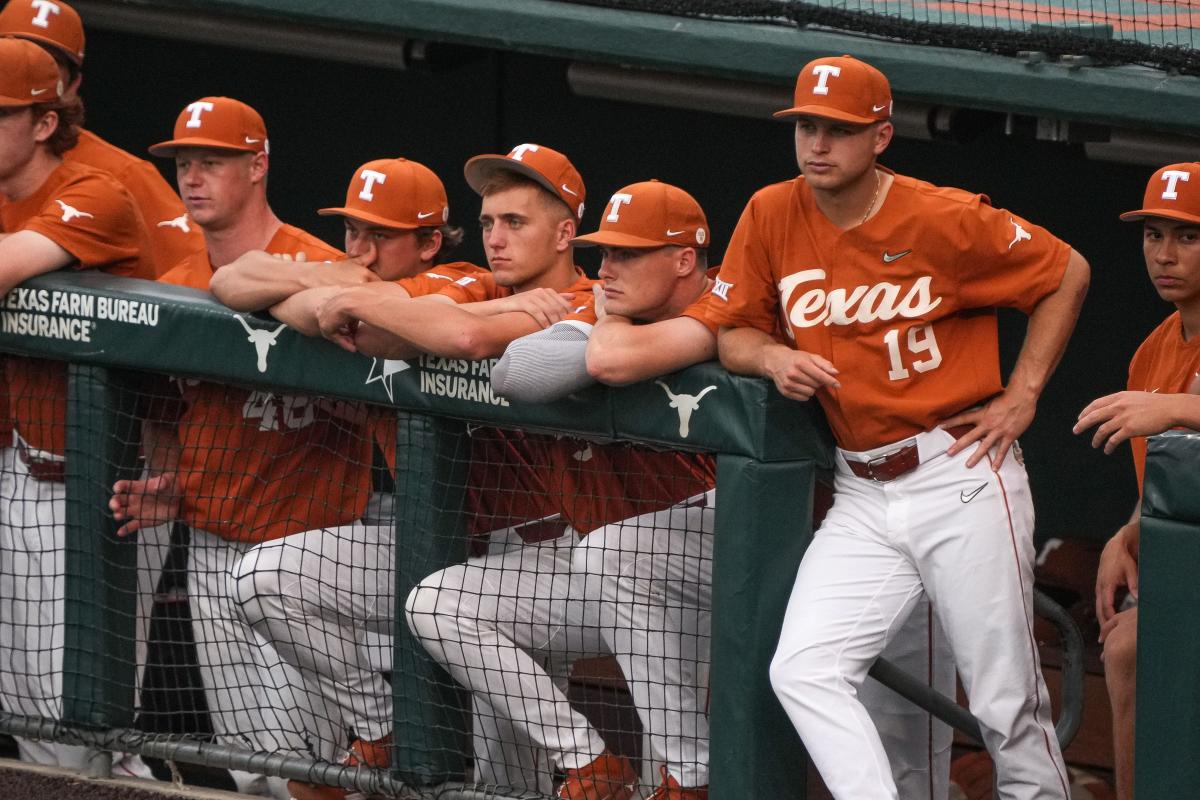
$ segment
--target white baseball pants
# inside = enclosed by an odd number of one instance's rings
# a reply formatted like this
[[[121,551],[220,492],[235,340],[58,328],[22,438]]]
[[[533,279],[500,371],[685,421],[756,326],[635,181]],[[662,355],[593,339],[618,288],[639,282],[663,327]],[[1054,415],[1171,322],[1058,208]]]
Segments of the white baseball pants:
[[[899,797],[879,735],[858,695],[867,671],[926,592],[949,639],[969,700],[997,768],[999,797],[1005,800],[1066,799],[1069,795],[1066,773],[1050,718],[1050,706],[1033,634],[1033,508],[1024,468],[1011,453],[998,473],[985,462],[970,470],[964,466],[972,447],[955,457],[944,455],[954,438],[939,428],[915,437],[921,463],[916,470],[885,484],[855,477],[846,466],[846,455],[838,454],[834,504],[801,563],[771,670],[772,685],[835,799],[862,800]],[[866,460],[896,449],[894,445],[849,457]]]
[[[554,768],[580,769],[603,753],[604,741],[567,699],[564,682],[551,674],[563,675],[562,663],[603,652],[598,629],[597,603],[584,599],[571,565],[575,533],[569,529],[563,536],[546,542],[520,545],[435,572],[415,587],[406,600],[406,618],[411,629],[428,651],[459,683],[474,692],[476,717],[494,725],[503,738],[493,747],[481,748],[492,757],[514,751],[523,754],[522,763],[515,771],[503,766],[505,786],[521,780],[532,754],[524,742],[546,751]],[[528,782],[520,788],[536,789],[547,775]],[[488,769],[494,776],[502,767],[493,762]],[[556,664],[548,669],[544,659],[548,657]]]
[[[360,738],[374,741],[392,732],[392,692],[382,673],[391,667],[391,635],[394,616],[394,522],[383,524],[360,523],[305,532],[257,545],[248,550],[234,569],[233,592],[241,619],[274,646],[281,658],[297,670],[303,682],[294,689],[308,695],[308,702],[341,731],[351,727]]]
[[[62,716],[63,650],[65,634],[65,484],[34,479],[11,446],[0,451],[0,704],[13,713],[55,719]],[[140,697],[140,683],[146,661],[148,636],[154,593],[165,560],[170,526],[142,530],[138,536],[138,617],[135,630],[135,657],[138,684],[135,705]],[[15,737],[22,761],[80,769],[86,764],[89,748]],[[151,778],[153,774],[138,755],[114,753],[113,776]]]
[[[228,541],[210,533],[192,527],[189,554],[188,589],[198,664],[217,741],[251,750],[303,755],[332,761],[338,739],[324,715],[314,715],[306,693],[295,689],[304,685],[295,668],[283,661],[273,647],[242,621],[236,606],[236,566],[251,545]],[[230,771],[240,792],[289,800],[286,780],[236,771]]]

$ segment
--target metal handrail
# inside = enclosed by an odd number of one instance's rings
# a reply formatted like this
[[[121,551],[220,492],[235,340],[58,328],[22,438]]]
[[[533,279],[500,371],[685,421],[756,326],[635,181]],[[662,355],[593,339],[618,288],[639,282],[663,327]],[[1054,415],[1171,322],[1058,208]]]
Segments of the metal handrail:
[[[1060,747],[1064,750],[1078,732],[1082,716],[1084,671],[1082,634],[1066,611],[1046,594],[1034,588],[1034,611],[1053,623],[1061,635],[1063,647],[1061,708],[1055,731]],[[868,673],[881,683],[939,719],[969,736],[980,744],[984,744],[978,720],[966,709],[927,685],[917,680],[885,659],[879,658]]]

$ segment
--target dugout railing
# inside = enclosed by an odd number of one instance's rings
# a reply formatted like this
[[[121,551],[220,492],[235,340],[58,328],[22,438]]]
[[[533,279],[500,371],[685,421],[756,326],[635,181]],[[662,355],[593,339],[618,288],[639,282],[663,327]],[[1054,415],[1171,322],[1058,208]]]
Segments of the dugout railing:
[[[711,790],[716,798],[796,796],[804,751],[770,689],[767,670],[797,565],[812,534],[814,478],[830,466],[832,440],[815,409],[785,400],[763,381],[738,378],[711,364],[620,390],[595,387],[548,406],[512,403],[491,394],[486,365],[428,359],[389,361],[348,353],[325,341],[309,339],[263,315],[235,314],[203,292],[90,273],[39,276],[9,295],[0,314],[0,352],[69,362],[66,431],[66,599],[62,720],[0,714],[0,732],[39,738],[394,794],[418,790],[445,797],[484,796],[463,780],[470,751],[466,697],[413,639],[400,614],[395,625],[392,677],[396,742],[390,774],[232,747],[198,739],[147,734],[134,728],[136,555],[132,540],[119,538],[107,505],[114,481],[139,474],[138,376],[150,373],[324,396],[394,408],[397,419],[395,596],[399,605],[418,580],[466,556],[461,520],[452,510],[462,508],[464,441],[468,426],[485,425],[715,454],[721,501],[716,512],[710,688]],[[1059,736],[1069,738],[1078,720],[1077,702],[1069,697]],[[105,755],[98,753],[91,770],[104,773]],[[962,713],[951,721],[969,729],[973,719]]]

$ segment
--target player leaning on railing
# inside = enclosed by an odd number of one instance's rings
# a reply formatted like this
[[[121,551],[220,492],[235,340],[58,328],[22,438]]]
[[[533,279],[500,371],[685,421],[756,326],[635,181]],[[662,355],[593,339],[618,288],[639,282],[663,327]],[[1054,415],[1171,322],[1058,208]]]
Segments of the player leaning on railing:
[[[556,400],[596,380],[615,386],[646,380],[716,357],[717,331],[707,314],[714,290],[723,292],[715,267],[705,271],[707,247],[712,239],[701,208],[690,195],[675,187],[654,181],[626,186],[611,197],[598,232],[576,239],[577,245],[598,245],[604,249],[595,326],[569,321],[513,342],[492,373],[496,390],[515,399],[533,402]],[[588,598],[599,594],[602,637],[622,668],[652,748],[652,756],[665,770],[656,798],[693,798],[706,796],[708,745],[706,707],[707,685],[693,682],[706,673],[711,595],[711,559],[716,493],[713,489],[701,498],[686,499],[670,509],[611,524],[590,534],[576,550],[571,569],[583,576]],[[894,774],[908,797],[947,797],[950,732],[941,722],[931,738],[928,715],[871,680],[861,693],[884,737]],[[927,614],[914,613],[885,655],[917,676],[931,674]],[[953,666],[942,636],[933,637],[935,685],[944,693],[953,692]],[[675,395],[679,404],[696,407],[700,396]],[[692,456],[711,470],[708,457]]]
[[[484,358],[498,356],[512,339],[541,329],[572,311],[590,315],[592,282],[574,265],[570,243],[584,200],[585,187],[577,171],[563,155],[545,146],[523,144],[505,156],[482,156],[467,163],[467,179],[483,196],[480,220],[491,273],[454,282],[437,294],[410,300],[373,291],[374,287],[345,291],[320,308],[320,325],[326,335],[346,347],[384,357],[406,357],[425,352],[449,358]],[[475,777],[479,782],[550,790],[546,770],[539,770],[527,737],[488,707],[476,704],[474,717]],[[552,477],[542,443],[512,442],[521,452],[518,479],[546,501]],[[530,521],[560,512],[539,505],[527,509]],[[473,508],[489,504],[485,497],[471,499]],[[472,440],[473,460],[479,446]]]
[[[0,39],[0,232],[0,297],[27,278],[61,268],[98,269],[117,275],[150,274],[148,235],[129,193],[109,175],[62,158],[78,139],[82,108],[78,98],[67,94],[55,60],[38,45],[23,39]],[[51,719],[61,716],[64,599],[63,582],[65,535],[65,451],[68,371],[62,362],[12,358],[6,363],[11,417],[15,425],[16,460],[0,485],[0,545],[6,565],[0,591],[0,700],[6,711]],[[84,748],[18,740],[23,759],[80,767]]]
[[[1153,174],[1146,185],[1142,208],[1120,215],[1122,220],[1142,223],[1144,264],[1160,297],[1176,306],[1177,311],[1166,318],[1141,345],[1130,364],[1127,391],[1100,397],[1084,408],[1073,431],[1080,433],[1096,426],[1091,443],[1110,454],[1122,441],[1130,439],[1140,494],[1145,473],[1146,438],[1177,426],[1200,430],[1200,298],[1200,163],[1166,165]],[[1101,624],[1100,640],[1104,645],[1105,676],[1113,712],[1114,769],[1118,799],[1132,800],[1134,787],[1134,732],[1138,615],[1137,605],[1141,502],[1128,522],[1112,536],[1101,555],[1095,591],[1097,617]],[[1121,599],[1134,601],[1124,608]]]
[[[336,409],[313,398],[247,390],[195,380],[180,380],[175,395],[164,399],[164,413],[146,445],[147,460],[157,474],[145,480],[117,482],[110,505],[124,533],[179,518],[190,526],[188,589],[197,657],[214,729],[220,741],[266,751],[331,758],[336,734],[323,715],[314,714],[296,671],[270,647],[261,647],[254,632],[244,623],[228,590],[241,556],[255,544],[312,529],[361,525],[370,490],[370,432],[365,424],[336,416]],[[206,97],[187,105],[176,121],[173,139],[151,147],[153,154],[174,159],[180,192],[192,220],[203,231],[207,249],[182,261],[161,279],[166,282],[207,290],[215,272],[251,249],[315,261],[340,258],[339,252],[275,216],[266,197],[269,146],[265,124],[255,109],[227,97]],[[243,793],[290,797],[284,780],[234,771],[234,781]],[[242,319],[262,365],[279,329],[259,328]]]
[[[367,525],[306,531],[257,545],[248,551],[237,566],[234,592],[242,618],[276,648],[283,658],[298,669],[305,683],[297,688],[337,715],[335,726],[355,732],[345,763],[386,768],[390,763],[393,724],[391,692],[383,673],[391,669],[391,635],[394,619],[394,524],[389,483],[378,471]],[[465,262],[446,262],[445,257],[462,239],[462,229],[448,225],[449,207],[442,180],[418,162],[397,158],[370,161],[356,170],[349,183],[344,205],[319,212],[343,217],[347,260],[331,263],[281,263],[276,256],[260,251],[248,253],[218,272],[211,283],[214,294],[232,308],[244,311],[269,309],[275,318],[308,335],[320,335],[316,311],[321,302],[348,287],[370,282],[372,290],[402,298],[431,294],[462,278],[486,275],[486,270]],[[395,472],[396,433],[394,412],[382,409],[372,414],[377,463]],[[346,798],[346,789],[293,782],[288,785],[294,800]],[[382,645],[371,636],[385,635]]]

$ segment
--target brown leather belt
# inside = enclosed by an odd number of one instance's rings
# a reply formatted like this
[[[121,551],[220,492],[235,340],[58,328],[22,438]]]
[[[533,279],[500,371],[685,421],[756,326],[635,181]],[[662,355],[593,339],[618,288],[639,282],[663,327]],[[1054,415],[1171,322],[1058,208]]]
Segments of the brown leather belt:
[[[42,458],[32,455],[27,445],[19,441],[16,448],[18,456],[32,477],[40,481],[48,481],[61,483],[65,482],[65,461]]]
[[[846,459],[848,467],[855,476],[879,482],[889,482],[914,470],[921,463],[916,442],[868,461],[858,461]],[[944,429],[956,439],[971,431],[974,425],[963,425]]]

